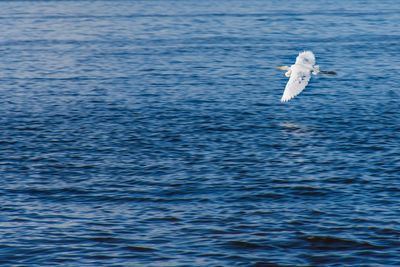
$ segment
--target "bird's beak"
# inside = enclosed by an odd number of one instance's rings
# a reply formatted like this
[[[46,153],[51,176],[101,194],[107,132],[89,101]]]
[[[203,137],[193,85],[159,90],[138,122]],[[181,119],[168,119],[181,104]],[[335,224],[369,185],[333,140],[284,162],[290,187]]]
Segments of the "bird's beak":
[[[287,66],[277,66],[276,69],[281,70],[286,70],[287,68]]]

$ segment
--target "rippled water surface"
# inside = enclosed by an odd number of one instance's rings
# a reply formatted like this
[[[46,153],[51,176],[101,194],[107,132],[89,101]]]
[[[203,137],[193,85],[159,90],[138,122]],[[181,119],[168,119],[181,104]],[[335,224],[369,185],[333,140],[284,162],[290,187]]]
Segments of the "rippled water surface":
[[[130,1],[34,2],[18,1],[0,2],[0,183],[0,265],[8,266],[400,266],[400,77],[400,5],[398,1],[317,1]],[[313,77],[307,89],[298,97],[285,105],[279,102],[287,78],[273,67],[282,64],[292,64],[297,53],[305,49],[313,50],[322,69],[338,71],[338,76]]]

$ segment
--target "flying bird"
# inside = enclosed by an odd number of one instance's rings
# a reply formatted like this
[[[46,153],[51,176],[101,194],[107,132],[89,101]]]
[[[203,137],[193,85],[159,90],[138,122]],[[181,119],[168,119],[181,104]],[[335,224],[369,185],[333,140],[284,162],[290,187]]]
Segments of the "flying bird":
[[[325,74],[336,75],[336,72],[332,71],[321,71],[318,65],[315,64],[316,62],[313,52],[309,51],[305,51],[300,53],[297,57],[294,65],[288,66],[282,66],[276,67],[280,70],[286,70],[285,76],[289,78],[280,102],[286,102],[293,98],[302,92],[307,85],[311,77],[311,74],[316,75],[320,73]]]

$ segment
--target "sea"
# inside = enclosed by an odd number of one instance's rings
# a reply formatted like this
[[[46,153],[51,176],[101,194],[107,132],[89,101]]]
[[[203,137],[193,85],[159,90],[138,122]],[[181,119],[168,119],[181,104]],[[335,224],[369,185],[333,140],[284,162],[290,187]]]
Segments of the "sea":
[[[139,0],[135,1],[0,1],[0,266],[65,266],[69,267],[122,266],[252,266],[256,267],[327,266],[400,266],[400,2],[396,0],[285,0],[231,0]],[[318,75],[312,77],[306,89],[298,96],[287,103],[279,102],[288,79],[275,66],[293,64],[298,52],[313,50],[321,70],[336,71],[337,75]]]

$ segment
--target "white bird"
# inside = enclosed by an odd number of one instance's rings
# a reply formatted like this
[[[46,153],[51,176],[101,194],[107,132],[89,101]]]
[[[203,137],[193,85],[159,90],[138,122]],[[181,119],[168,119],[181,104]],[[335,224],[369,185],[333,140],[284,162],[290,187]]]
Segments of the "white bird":
[[[319,73],[326,74],[330,74],[334,75],[337,74],[333,71],[320,71],[319,66],[314,63],[316,63],[314,54],[310,51],[305,51],[300,53],[297,57],[294,65],[289,66],[281,66],[277,68],[281,70],[286,70],[285,76],[290,78],[286,85],[284,92],[281,99],[281,102],[286,102],[293,98],[302,92],[307,85],[311,77],[311,74],[316,75]]]

